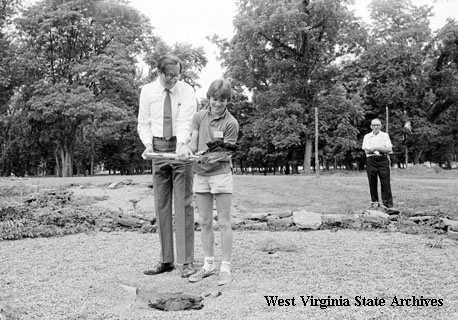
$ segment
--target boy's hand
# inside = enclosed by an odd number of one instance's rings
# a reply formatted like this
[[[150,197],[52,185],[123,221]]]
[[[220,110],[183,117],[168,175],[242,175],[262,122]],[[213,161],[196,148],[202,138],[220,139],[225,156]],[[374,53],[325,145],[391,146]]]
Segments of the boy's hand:
[[[184,160],[188,158],[193,155],[192,151],[190,149],[186,144],[182,143],[178,143],[176,149],[177,159],[182,160]]]

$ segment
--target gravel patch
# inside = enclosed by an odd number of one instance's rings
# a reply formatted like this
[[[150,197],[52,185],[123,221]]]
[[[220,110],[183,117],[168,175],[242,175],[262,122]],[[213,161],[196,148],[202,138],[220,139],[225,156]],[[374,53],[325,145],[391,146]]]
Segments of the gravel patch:
[[[63,237],[28,239],[0,242],[0,306],[14,312],[21,319],[248,319],[451,319],[458,315],[458,299],[456,270],[458,270],[458,246],[446,240],[440,249],[428,246],[431,240],[424,236],[395,233],[342,230],[335,232],[327,230],[310,232],[235,232],[233,263],[234,282],[226,287],[217,287],[217,277],[210,277],[197,284],[191,284],[181,278],[179,270],[157,276],[143,276],[143,271],[156,263],[159,250],[158,234],[143,234],[132,232],[81,234]],[[137,309],[134,296],[121,286],[129,286],[161,293],[182,292],[199,295],[205,292],[221,291],[222,295],[204,298],[202,310],[165,312],[152,309]],[[443,306],[390,306],[394,297],[407,299],[412,297],[441,299]],[[336,306],[325,308],[301,304],[301,296],[319,298],[348,299],[350,306]],[[355,296],[386,300],[386,306],[355,306]],[[269,306],[265,296],[277,296],[290,302],[289,306]],[[196,259],[202,260],[201,235],[196,232]],[[276,241],[282,244],[277,251],[265,251],[266,243]],[[220,261],[219,233],[216,233],[216,260]]]

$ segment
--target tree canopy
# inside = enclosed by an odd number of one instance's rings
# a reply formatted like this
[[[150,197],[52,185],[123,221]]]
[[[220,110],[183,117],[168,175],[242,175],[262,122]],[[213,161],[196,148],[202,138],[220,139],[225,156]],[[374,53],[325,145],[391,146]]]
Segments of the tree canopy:
[[[370,21],[361,21],[351,9],[352,0],[237,0],[237,13],[233,18],[234,34],[229,40],[216,35],[208,36],[220,49],[219,59],[233,85],[235,94],[229,108],[240,123],[241,131],[234,163],[239,169],[258,168],[264,172],[298,173],[301,166],[306,174],[312,172],[317,158],[324,168],[363,169],[364,154],[361,149],[362,137],[368,132],[371,119],[378,117],[384,120],[394,145],[393,165],[431,161],[448,166],[457,161],[458,107],[458,23],[451,19],[435,32],[430,29],[431,6],[419,6],[409,0],[373,0],[370,5]],[[136,132],[139,93],[142,85],[158,76],[156,66],[159,56],[172,52],[183,60],[183,80],[195,88],[200,87],[199,76],[208,61],[205,50],[187,43],[175,43],[172,47],[154,33],[154,23],[123,0],[42,0],[23,8],[20,0],[0,0],[0,174],[54,174],[60,176],[79,174],[94,174],[97,166],[122,174],[141,173],[149,166],[140,157],[143,148]],[[312,152],[315,140],[318,153]],[[319,136],[315,139],[315,126]]]

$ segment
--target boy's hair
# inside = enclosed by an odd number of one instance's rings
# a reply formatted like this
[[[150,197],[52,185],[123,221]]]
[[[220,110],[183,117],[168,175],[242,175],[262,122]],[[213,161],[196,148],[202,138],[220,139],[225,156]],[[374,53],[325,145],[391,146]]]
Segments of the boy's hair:
[[[168,65],[174,65],[172,66],[179,64],[180,68],[180,74],[182,70],[182,63],[180,59],[176,56],[174,55],[168,54],[163,56],[158,60],[158,62],[157,69],[162,73],[164,73]]]
[[[210,98],[219,99],[227,99],[228,103],[231,99],[232,95],[231,83],[227,80],[223,79],[218,79],[213,81],[209,87],[209,88],[206,95],[208,100],[210,100]]]

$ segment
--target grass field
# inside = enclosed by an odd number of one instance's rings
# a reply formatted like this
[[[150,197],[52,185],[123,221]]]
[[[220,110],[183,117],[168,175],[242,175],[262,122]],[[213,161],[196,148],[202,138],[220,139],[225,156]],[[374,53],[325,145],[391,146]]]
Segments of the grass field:
[[[370,203],[369,188],[365,171],[359,172],[340,172],[321,174],[318,178],[314,175],[234,175],[234,184],[233,205],[238,211],[246,213],[273,212],[305,209],[321,213],[346,213],[353,212],[367,208]],[[421,166],[417,166],[406,170],[398,169],[392,171],[392,189],[394,201],[394,206],[405,212],[424,211],[431,213],[442,213],[453,216],[458,216],[458,171],[447,171],[443,170],[437,173],[432,169]],[[16,186],[15,192],[21,192],[25,193],[35,190],[52,187],[63,188],[73,183],[96,185],[106,185],[113,182],[131,179],[136,183],[148,183],[152,181],[151,175],[122,176],[118,175],[102,175],[91,177],[70,177],[66,178],[44,177],[31,177],[27,179],[20,179],[0,178],[0,200],[6,189],[11,190],[11,186]]]
[[[251,211],[256,212],[265,211],[292,210],[303,208],[320,213],[344,213],[353,212],[367,208],[370,202],[369,188],[365,172],[358,173],[322,175],[318,178],[314,176],[235,176],[234,206],[239,207],[241,211]],[[455,216],[458,212],[458,178],[454,172],[444,172],[440,174],[420,173],[413,173],[409,174],[402,171],[393,171],[392,176],[392,189],[395,206],[405,212],[421,211],[432,212],[440,212]]]
[[[235,281],[228,287],[216,287],[217,277],[210,277],[196,284],[191,284],[181,278],[179,270],[153,277],[142,274],[156,262],[160,246],[157,234],[143,234],[138,232],[84,233],[61,237],[26,239],[15,241],[0,241],[0,320],[5,311],[21,320],[36,320],[161,319],[167,320],[198,319],[324,319],[432,319],[455,319],[458,315],[458,300],[456,271],[458,267],[458,246],[451,240],[443,241],[441,246],[431,246],[431,239],[425,234],[414,235],[384,230],[343,230],[305,232],[235,231],[232,266]],[[282,176],[238,175],[234,177],[234,207],[243,212],[272,212],[305,208],[322,213],[343,213],[366,208],[369,202],[369,192],[365,172],[324,174],[317,178],[313,176]],[[392,187],[396,206],[407,211],[416,210],[447,213],[456,215],[458,206],[456,195],[458,180],[455,172],[433,172],[421,169],[410,171],[393,171]],[[135,176],[109,176],[58,178],[0,179],[0,200],[23,193],[48,188],[64,188],[72,183],[105,186],[112,182],[130,179],[137,183],[151,183],[151,175]],[[128,286],[160,293],[181,292],[198,295],[207,292],[220,292],[219,297],[205,297],[203,310],[164,312],[146,308],[135,308],[135,297],[121,287]],[[439,300],[441,305],[416,306],[399,304],[398,300],[403,299],[412,305],[413,298]],[[195,234],[195,255],[197,266],[201,265],[203,254],[199,231]],[[320,308],[320,303],[326,304],[327,298],[349,300],[349,305]],[[294,305],[271,305],[266,297],[296,300]],[[385,301],[385,305],[363,305],[355,303],[363,299]],[[220,261],[220,234],[216,233],[215,257],[218,265]],[[318,299],[314,306],[302,304],[302,297]]]

